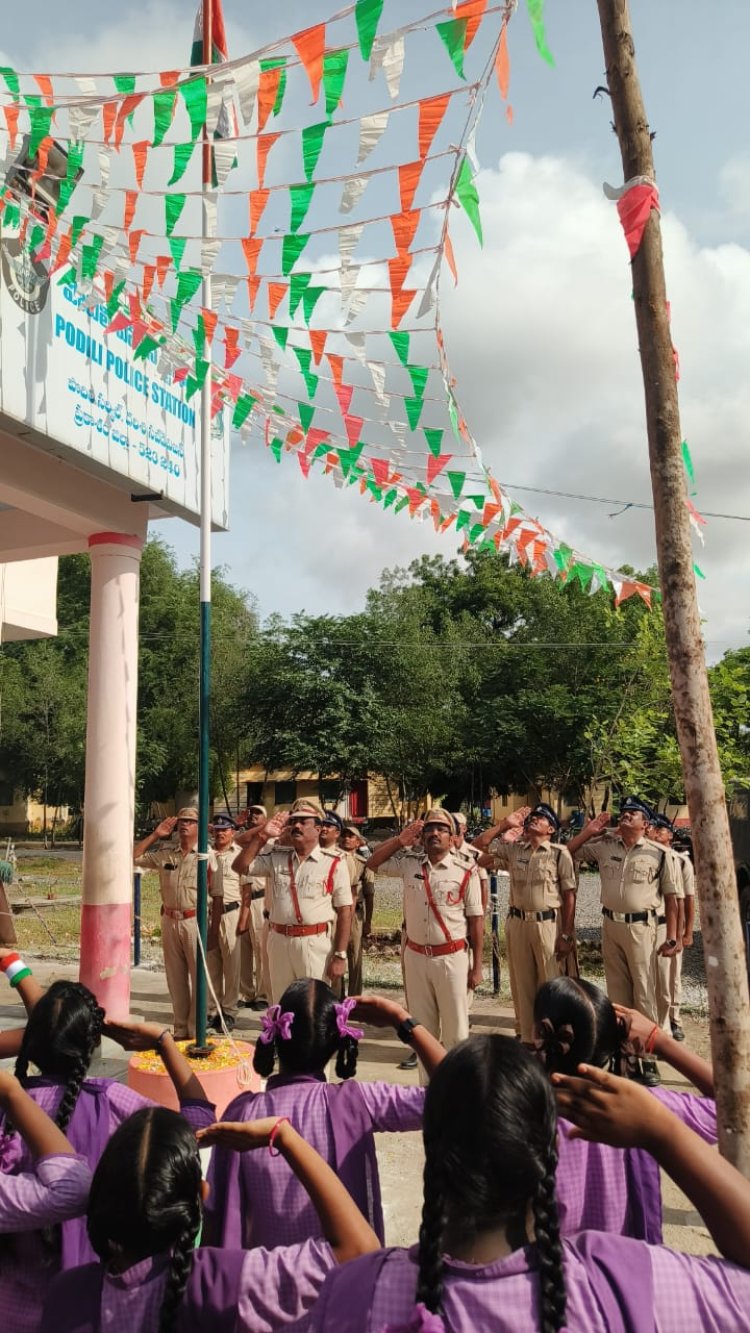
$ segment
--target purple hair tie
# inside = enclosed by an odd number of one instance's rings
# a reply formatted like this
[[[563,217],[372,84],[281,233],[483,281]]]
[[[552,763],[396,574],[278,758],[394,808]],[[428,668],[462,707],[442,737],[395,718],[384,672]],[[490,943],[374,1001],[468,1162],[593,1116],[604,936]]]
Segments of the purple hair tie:
[[[350,1025],[348,1021],[350,1014],[356,1006],[356,998],[350,997],[341,1002],[335,1002],[334,1007],[338,1032],[340,1037],[348,1036],[359,1041],[364,1035],[364,1030]]]
[[[269,1007],[267,1011],[260,1017],[262,1031],[259,1035],[259,1041],[263,1044],[269,1045],[276,1039],[283,1041],[291,1039],[291,1030],[294,1014],[290,1011],[282,1013],[280,1004],[276,1004]]]
[[[413,1316],[408,1324],[389,1324],[384,1328],[383,1333],[445,1333],[445,1325],[442,1316],[429,1312],[424,1304],[420,1302],[415,1308]]]

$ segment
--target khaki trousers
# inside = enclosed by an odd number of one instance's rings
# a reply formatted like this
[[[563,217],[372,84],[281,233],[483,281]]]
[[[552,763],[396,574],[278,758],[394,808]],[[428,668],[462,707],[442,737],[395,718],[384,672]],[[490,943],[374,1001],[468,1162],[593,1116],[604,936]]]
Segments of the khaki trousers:
[[[287,987],[296,980],[307,978],[323,980],[331,950],[331,927],[326,932],[315,935],[296,937],[284,936],[271,929],[268,938],[268,954],[271,992],[271,1003],[278,1003]]]
[[[656,923],[652,916],[648,922],[627,924],[613,921],[602,917],[602,951],[607,992],[611,1002],[637,1009],[653,1022],[658,1022],[657,1000]]]
[[[669,964],[669,984],[670,1004],[669,1015],[670,1023],[678,1024],[680,1020],[680,1009],[682,998],[682,972],[683,950],[666,960]]]
[[[197,919],[177,920],[163,914],[160,919],[166,979],[173,1010],[174,1039],[179,1040],[195,1036],[195,990],[197,943]]]
[[[672,965],[677,958],[663,957],[656,954],[656,1003],[657,1021],[661,1027],[671,1033],[670,1012],[672,1001]],[[656,946],[657,950],[667,939],[666,924],[657,924],[656,933]]]
[[[240,992],[243,999],[247,1001],[262,999],[270,1002],[270,980],[268,966],[268,922],[263,918],[264,899],[262,896],[250,902],[249,931],[241,937],[241,955]]]
[[[219,942],[217,947],[208,951],[207,958],[209,976],[222,1011],[236,1019],[238,1006],[241,956],[241,937],[237,937],[237,927],[239,919],[239,907],[232,912],[223,914],[219,929]],[[212,1017],[216,1012],[213,1000],[209,992],[209,1002]]]
[[[356,908],[352,915],[350,936],[347,948],[348,972],[348,994],[357,996],[362,993],[363,957],[363,916]]]
[[[555,956],[555,946],[557,935],[557,921],[527,921],[510,915],[505,921],[505,935],[509,977],[517,1030],[525,1044],[533,1041],[534,1004],[537,991],[542,984],[561,975],[561,968]]]
[[[469,1036],[469,1028],[467,993],[468,969],[468,950],[439,957],[426,957],[406,947],[403,954],[403,965],[407,1007],[411,1015],[417,1020],[448,1049]],[[420,1083],[426,1084],[428,1079],[420,1061],[419,1064]]]

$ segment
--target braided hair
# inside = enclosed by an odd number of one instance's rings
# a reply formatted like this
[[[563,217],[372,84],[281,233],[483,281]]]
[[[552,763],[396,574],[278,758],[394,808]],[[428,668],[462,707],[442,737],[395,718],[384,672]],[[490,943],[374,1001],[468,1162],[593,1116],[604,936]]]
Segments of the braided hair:
[[[288,1039],[280,1040],[277,1035],[269,1044],[260,1041],[256,1044],[253,1060],[254,1069],[262,1078],[267,1078],[273,1071],[277,1055],[282,1072],[286,1074],[317,1074],[322,1072],[330,1060],[336,1055],[336,1076],[341,1079],[348,1079],[356,1074],[358,1051],[358,1041],[348,1035],[342,1037],[339,1033],[335,1007],[337,999],[330,987],[320,980],[306,978],[292,982],[280,999],[280,1012],[293,1014]]]
[[[621,1049],[627,1037],[625,1026],[618,1018],[611,1002],[605,992],[589,982],[568,977],[559,977],[542,985],[536,993],[534,1008],[535,1034],[538,1053],[549,1074],[557,1072],[575,1076],[581,1063],[607,1068],[616,1073],[621,1072]]]
[[[180,1115],[162,1107],[146,1107],[128,1118],[111,1137],[93,1176],[86,1223],[91,1244],[98,1257],[114,1271],[123,1271],[148,1257],[170,1254],[170,1265],[160,1314],[159,1333],[173,1333],[190,1273],[195,1242],[201,1225],[201,1168],[198,1145],[193,1132]]]
[[[82,1085],[101,1037],[105,1013],[90,990],[82,984],[64,980],[53,983],[36,1004],[27,1022],[14,1072],[20,1083],[25,1086],[30,1064],[34,1064],[43,1075],[64,1081],[65,1087],[54,1121],[63,1132],[67,1129],[76,1106]]]
[[[533,1215],[541,1292],[542,1333],[556,1333],[564,1327],[566,1303],[563,1258],[555,1194],[556,1146],[556,1114],[553,1090],[541,1067],[518,1043],[500,1035],[490,1034],[469,1039],[452,1049],[433,1074],[425,1099],[423,1130],[425,1152],[424,1197],[418,1252],[417,1302],[434,1316],[442,1315],[443,1254],[451,1245],[502,1226],[513,1249],[528,1245],[527,1217]]]

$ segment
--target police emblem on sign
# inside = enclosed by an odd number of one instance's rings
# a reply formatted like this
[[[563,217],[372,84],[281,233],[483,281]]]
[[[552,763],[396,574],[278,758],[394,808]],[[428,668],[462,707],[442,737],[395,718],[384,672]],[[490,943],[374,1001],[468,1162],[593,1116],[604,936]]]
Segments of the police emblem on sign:
[[[36,315],[41,313],[47,302],[50,285],[49,272],[41,262],[33,260],[28,252],[17,239],[7,239],[2,241],[1,256],[2,276],[9,293],[14,302],[27,314]]]

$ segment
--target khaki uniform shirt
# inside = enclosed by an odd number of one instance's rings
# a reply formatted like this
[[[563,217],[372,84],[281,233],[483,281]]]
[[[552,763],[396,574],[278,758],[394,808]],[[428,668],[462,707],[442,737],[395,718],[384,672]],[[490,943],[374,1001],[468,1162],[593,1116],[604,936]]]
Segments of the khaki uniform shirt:
[[[601,904],[609,910],[626,913],[663,909],[663,896],[676,894],[678,890],[673,858],[665,854],[666,849],[644,838],[640,838],[629,850],[617,833],[607,833],[600,837],[595,837],[578,848],[576,860],[593,860],[598,864],[601,882]]]
[[[291,857],[300,911],[303,925],[333,922],[336,908],[351,906],[353,902],[348,870],[341,853],[317,846],[302,861],[293,849],[281,848],[261,851],[245,871],[247,877],[268,880],[271,893],[271,923],[287,925],[298,924],[291,889],[289,862]],[[338,861],[333,874],[333,891],[330,895],[326,888],[333,860]]]
[[[348,859],[351,863],[350,868],[351,885],[356,907],[361,908],[365,898],[370,898],[374,896],[375,874],[367,869],[367,861],[369,857],[369,853],[356,852],[348,855]]]
[[[446,938],[430,907],[424,884],[423,867],[426,867],[433,899],[451,939],[465,939],[467,935],[467,918],[484,915],[479,877],[469,859],[451,850],[435,865],[431,865],[427,857],[421,849],[404,849],[378,867],[379,874],[401,878],[403,883],[403,907],[407,938],[416,944],[432,946],[446,944]],[[459,893],[468,871],[469,877],[463,896]]]
[[[154,851],[148,851],[138,858],[135,864],[141,868],[158,870],[159,875],[160,891],[163,905],[168,908],[182,911],[195,910],[197,903],[197,876],[198,862],[197,849],[183,853],[178,847],[171,846]],[[209,851],[209,892],[216,870],[216,860],[214,851]]]
[[[695,884],[695,873],[693,864],[688,852],[675,852],[681,875],[683,894],[685,897],[690,896],[694,896],[696,891]]]
[[[459,847],[455,848],[459,854],[470,858],[476,863],[482,854],[481,850],[466,842],[465,837]],[[478,865],[476,867],[481,882],[489,879],[488,871],[483,867]]]
[[[539,912],[559,908],[562,903],[562,893],[576,890],[576,877],[572,858],[566,847],[552,844],[547,838],[534,850],[528,841],[521,839],[513,843],[505,843],[497,839],[491,844],[490,853],[494,859],[496,868],[507,870],[510,878],[509,906],[525,912]]]
[[[211,884],[211,895],[215,897],[223,897],[225,905],[241,901],[242,893],[242,885],[240,877],[232,868],[232,863],[240,853],[241,849],[239,845],[233,842],[225,851],[214,851],[216,862],[216,870],[212,877]]]

